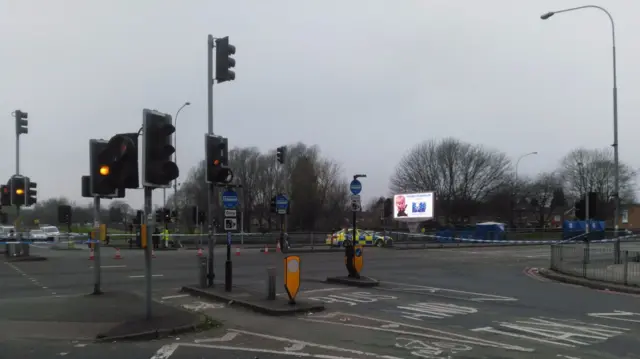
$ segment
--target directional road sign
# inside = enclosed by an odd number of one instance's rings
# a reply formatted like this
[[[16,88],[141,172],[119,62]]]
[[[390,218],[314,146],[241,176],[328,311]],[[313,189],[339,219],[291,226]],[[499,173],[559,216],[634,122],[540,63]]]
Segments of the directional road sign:
[[[236,192],[232,190],[227,190],[223,192],[222,197],[222,201],[225,208],[227,208],[232,209],[236,207],[238,203],[238,197]]]
[[[225,218],[224,221],[224,230],[227,231],[233,231],[237,230],[237,219],[235,218]]]
[[[355,179],[351,181],[350,186],[350,190],[352,194],[357,195],[362,191],[362,185],[360,181],[356,179]]]
[[[355,194],[351,196],[351,207],[353,212],[361,211],[361,199],[360,195],[357,195]]]
[[[287,209],[289,205],[289,201],[287,197],[281,194],[276,196],[276,209],[278,214],[285,214],[287,213]]]

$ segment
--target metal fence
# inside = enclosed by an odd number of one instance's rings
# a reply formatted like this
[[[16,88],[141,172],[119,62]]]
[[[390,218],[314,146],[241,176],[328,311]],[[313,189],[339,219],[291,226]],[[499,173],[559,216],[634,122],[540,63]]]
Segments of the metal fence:
[[[640,286],[640,242],[633,242],[618,241],[611,243],[587,243],[555,244],[551,245],[551,253],[550,268],[558,272],[589,279],[626,285]]]

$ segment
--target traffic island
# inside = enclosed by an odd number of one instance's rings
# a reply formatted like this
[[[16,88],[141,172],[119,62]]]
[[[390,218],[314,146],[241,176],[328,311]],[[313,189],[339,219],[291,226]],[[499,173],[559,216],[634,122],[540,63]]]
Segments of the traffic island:
[[[549,269],[542,269],[538,269],[538,274],[545,278],[564,283],[578,285],[599,290],[605,290],[625,293],[634,294],[640,294],[640,287],[606,282],[579,277],[565,274]]]
[[[379,281],[369,277],[364,276],[360,276],[360,278],[351,277],[347,276],[337,276],[335,277],[327,277],[326,282],[329,283],[340,284],[359,287],[374,287],[379,285]]]
[[[201,288],[195,286],[186,286],[182,287],[182,291],[189,294],[207,299],[226,303],[230,306],[237,306],[249,309],[259,313],[274,316],[279,316],[292,315],[300,313],[319,312],[325,309],[324,304],[308,303],[299,300],[294,304],[289,304],[287,298],[281,296],[271,300],[265,295],[260,293],[237,287],[233,287],[231,292],[225,291],[224,286],[220,285],[209,288]]]

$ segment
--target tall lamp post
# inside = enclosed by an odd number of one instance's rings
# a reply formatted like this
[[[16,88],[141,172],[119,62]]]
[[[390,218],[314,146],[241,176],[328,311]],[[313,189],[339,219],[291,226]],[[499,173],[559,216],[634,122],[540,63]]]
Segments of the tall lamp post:
[[[605,13],[608,17],[611,23],[612,45],[613,79],[613,120],[614,142],[612,145],[614,149],[614,198],[615,203],[614,220],[614,236],[618,237],[618,220],[620,212],[619,189],[619,160],[618,137],[618,115],[617,92],[617,75],[616,52],[615,29],[614,21],[612,16],[605,8],[594,5],[587,5],[583,6],[548,12],[540,16],[541,20],[546,20],[556,14],[590,8],[597,9]]]
[[[515,179],[514,186],[513,197],[512,201],[515,202],[516,187],[518,186],[518,170],[520,161],[525,157],[532,155],[536,155],[539,153],[536,151],[532,152],[530,152],[522,155],[517,159],[515,167]],[[515,204],[514,202],[514,204],[512,210],[512,219],[514,216],[515,208]],[[516,223],[512,223],[513,226]],[[512,222],[514,222],[513,219]]]

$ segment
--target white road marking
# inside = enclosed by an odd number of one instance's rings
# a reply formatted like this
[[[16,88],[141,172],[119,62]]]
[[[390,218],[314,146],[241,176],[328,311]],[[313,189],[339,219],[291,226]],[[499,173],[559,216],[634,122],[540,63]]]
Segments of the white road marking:
[[[346,288],[342,287],[344,288],[325,288],[308,290],[299,292],[298,295],[305,294],[307,294],[319,292],[324,292],[340,290],[344,290]],[[278,293],[277,296],[283,296],[287,295],[287,293]]]
[[[629,312],[617,310],[613,312],[607,313],[589,313],[586,315],[593,317],[605,319],[616,320],[630,322],[640,323],[640,313]],[[633,319],[628,317],[636,317]]]
[[[144,275],[131,275],[128,277],[133,279],[137,278],[143,278],[146,276]],[[153,274],[152,277],[163,277],[163,274]]]
[[[293,352],[274,350],[257,348],[239,347],[219,345],[196,344],[186,343],[184,344],[180,344],[180,346],[201,348],[208,348],[222,350],[244,351],[249,352],[268,354],[287,355],[287,356],[302,357],[314,358],[323,359],[358,359],[353,357],[338,356],[322,354],[314,354],[303,352],[299,352],[297,351]],[[394,359],[403,359],[398,357],[386,356],[378,356],[379,358]]]
[[[299,351],[305,348],[306,345],[301,343],[295,343],[288,347],[285,347],[284,350],[286,351]]]
[[[216,303],[210,303],[198,301],[199,302],[197,302],[186,304],[181,305],[186,309],[194,311],[200,311],[208,309],[221,309],[225,307],[224,304]]]
[[[124,265],[103,265],[99,267],[102,269],[117,268],[124,268],[128,266]],[[92,269],[95,267],[93,266],[88,267],[91,269]]]
[[[177,343],[173,343],[175,344],[171,344],[165,345],[158,350],[150,359],[169,359],[178,347],[180,345]]]
[[[574,320],[566,320],[540,317],[542,318],[533,318],[512,322],[499,322],[501,328],[511,329],[511,331],[496,329],[498,328],[486,327],[471,329],[475,332],[485,332],[534,341],[568,347],[575,347],[579,345],[586,346],[592,344],[600,343],[622,334],[630,329],[605,325],[585,323]]]
[[[419,303],[414,303],[404,306],[397,306],[398,310],[386,310],[384,311],[399,313],[405,318],[420,321],[424,318],[442,319],[457,315],[464,315],[478,313],[476,308],[460,306],[446,303],[428,302],[421,302]]]
[[[396,300],[398,297],[387,295],[374,294],[367,292],[348,292],[350,293],[339,294],[330,294],[326,296],[320,297],[307,297],[308,300],[318,301],[322,302],[326,304],[337,303],[345,303],[351,306],[355,306],[359,303],[371,303],[376,302],[380,300]]]
[[[33,277],[29,276],[27,273],[22,270],[17,266],[9,262],[4,262],[5,264],[9,266],[18,273],[24,277],[29,280],[35,285],[46,291],[47,291],[53,294],[51,295],[56,295],[56,292],[50,291],[51,290],[47,287],[41,284],[38,280]]]
[[[191,296],[188,294],[180,294],[178,295],[174,295],[161,297],[162,300],[165,300],[179,298]]]
[[[225,342],[230,341],[236,338],[239,334],[240,333],[234,332],[227,332],[224,336],[217,338],[197,339],[193,341],[196,343],[217,342]]]
[[[533,352],[533,349],[483,339],[454,333],[436,329],[375,318],[357,314],[350,314],[337,312],[311,317],[305,317],[299,319],[306,321],[347,326],[357,328],[398,334],[415,336],[452,342],[476,345],[511,350],[526,352]],[[375,322],[380,323],[380,326],[372,326],[368,325],[352,324],[348,322],[336,322],[322,319],[331,319],[339,316],[366,319]],[[406,328],[419,331],[411,331],[403,329],[395,329],[397,328]]]
[[[450,289],[418,285],[393,282],[383,282],[387,284],[398,285],[400,287],[386,288],[380,287],[376,289],[380,290],[401,291],[416,293],[416,292],[426,292],[434,294],[440,293],[447,295],[446,294],[450,293],[454,295],[457,294],[462,294],[476,296],[467,300],[478,302],[491,301],[517,301],[518,299],[510,297],[501,296],[497,295]]]
[[[579,357],[569,356],[567,355],[557,354],[557,358],[558,357],[569,359],[580,359]]]

